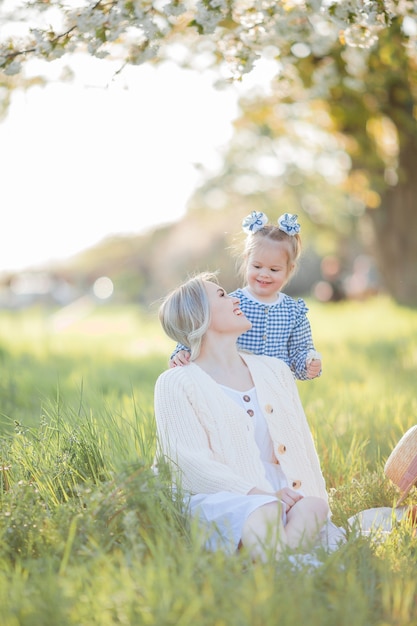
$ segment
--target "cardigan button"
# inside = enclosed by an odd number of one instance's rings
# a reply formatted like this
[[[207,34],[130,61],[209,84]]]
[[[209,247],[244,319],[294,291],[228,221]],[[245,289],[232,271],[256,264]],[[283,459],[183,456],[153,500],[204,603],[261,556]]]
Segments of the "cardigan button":
[[[292,482],[292,486],[294,490],[300,489],[301,485],[301,481],[300,480],[296,480]]]
[[[251,418],[252,417],[254,416],[254,411],[252,409],[248,409],[250,410],[247,410],[247,412]]]
[[[286,453],[286,446],[284,444],[280,444],[277,449],[278,450],[278,454],[282,455]]]
[[[244,395],[243,398],[244,401],[246,402],[250,402],[250,396],[248,395]]]
[[[265,411],[270,414],[274,413],[273,412],[273,408],[272,405],[268,404],[265,407]]]

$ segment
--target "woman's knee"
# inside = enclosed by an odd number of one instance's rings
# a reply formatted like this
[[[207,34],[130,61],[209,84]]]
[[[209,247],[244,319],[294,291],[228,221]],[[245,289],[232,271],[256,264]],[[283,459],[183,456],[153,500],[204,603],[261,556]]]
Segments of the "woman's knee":
[[[323,498],[312,496],[307,496],[297,502],[295,506],[288,512],[288,519],[290,520],[293,515],[301,513],[303,516],[314,517],[320,522],[324,521],[327,517],[329,513],[329,507],[327,503]]]
[[[329,514],[330,511],[328,503],[324,499],[319,497],[312,496],[304,498],[304,500],[308,500],[308,504],[311,509],[311,512],[316,515],[319,520],[325,520]]]
[[[265,561],[272,549],[275,552],[279,551],[281,544],[285,544],[286,540],[282,518],[282,507],[280,502],[272,502],[259,507],[249,515],[244,524],[242,530],[240,545],[248,550],[254,560],[258,560]]]
[[[249,533],[263,537],[275,529],[281,527],[282,523],[282,507],[280,502],[270,502],[259,507],[252,512],[247,518],[243,528],[243,537]]]
[[[260,506],[251,513],[248,518],[251,522],[257,524],[266,525],[270,524],[274,525],[282,519],[282,506],[280,502],[271,502]]]

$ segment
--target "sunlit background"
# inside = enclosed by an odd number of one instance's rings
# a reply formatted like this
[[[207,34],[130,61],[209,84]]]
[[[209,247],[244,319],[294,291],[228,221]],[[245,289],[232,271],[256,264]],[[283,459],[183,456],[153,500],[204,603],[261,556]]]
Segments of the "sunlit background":
[[[75,77],[67,83],[60,80],[63,64],[57,61],[48,66],[49,82],[45,86],[33,87],[26,91],[15,90],[6,119],[0,125],[0,164],[2,191],[2,214],[5,218],[0,233],[0,270],[19,270],[72,255],[114,233],[140,233],[158,225],[175,221],[185,213],[188,199],[206,172],[214,172],[219,163],[219,151],[231,136],[233,119],[236,114],[237,89],[216,90],[211,75],[182,69],[171,62],[157,68],[150,66],[128,67],[119,76],[116,63],[81,56],[70,61]],[[32,64],[33,74],[40,68]]]
[[[322,50],[300,30],[301,39],[291,44],[286,33],[269,32],[260,57],[237,53],[231,42],[217,41],[219,56],[213,55],[213,48],[190,47],[174,37],[157,67],[141,56],[140,50],[125,58],[121,53],[102,61],[86,53],[56,49],[50,62],[37,60],[30,51],[3,49],[5,80],[1,93],[0,159],[2,226],[0,233],[0,306],[14,308],[35,302],[65,306],[87,295],[116,302],[135,302],[148,306],[188,273],[207,268],[220,270],[226,288],[237,287],[238,278],[232,252],[243,217],[253,210],[264,210],[273,221],[285,211],[301,214],[303,251],[300,270],[285,289],[292,295],[310,296],[324,302],[371,296],[384,291],[401,304],[415,303],[413,226],[414,210],[407,185],[414,171],[403,144],[404,133],[398,118],[380,95],[389,91],[391,71],[384,61],[391,58],[393,43],[374,18],[352,25],[352,15],[346,14],[348,26],[342,31],[320,14],[313,30]],[[1,41],[28,28],[28,13],[19,14],[15,0],[2,0]],[[58,5],[48,4],[29,17],[48,29],[61,28]],[[411,61],[414,17],[407,16],[400,27]],[[399,66],[391,69],[395,81],[411,84],[410,75]],[[343,64],[337,65],[338,45],[343,47]],[[237,11],[233,25],[248,18]],[[21,79],[17,67],[26,56]],[[224,84],[220,90],[214,85],[219,78]],[[374,54],[375,45],[387,52]],[[398,176],[406,165],[407,176]]]

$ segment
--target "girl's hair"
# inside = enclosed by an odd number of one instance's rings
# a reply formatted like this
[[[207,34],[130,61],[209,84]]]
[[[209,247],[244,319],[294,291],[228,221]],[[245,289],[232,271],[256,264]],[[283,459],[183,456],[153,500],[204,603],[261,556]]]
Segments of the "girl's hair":
[[[267,223],[254,233],[249,234],[246,238],[238,266],[238,270],[241,277],[245,282],[249,258],[252,252],[258,247],[262,246],[264,241],[271,241],[284,245],[288,254],[288,274],[286,284],[297,270],[297,264],[301,254],[301,239],[300,234],[290,235],[280,229],[278,225]]]
[[[159,309],[159,319],[165,333],[174,341],[190,348],[192,361],[199,356],[201,343],[210,323],[210,308],[207,293],[204,285],[204,281],[218,282],[216,273],[203,272],[192,277],[168,294],[163,301]]]

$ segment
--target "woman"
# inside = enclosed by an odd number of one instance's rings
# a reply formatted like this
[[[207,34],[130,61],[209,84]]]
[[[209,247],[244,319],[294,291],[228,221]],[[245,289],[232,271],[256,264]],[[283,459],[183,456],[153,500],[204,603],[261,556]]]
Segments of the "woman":
[[[239,352],[236,345],[237,338],[252,326],[240,309],[238,297],[228,295],[218,284],[214,274],[200,274],[186,282],[167,296],[160,309],[160,320],[165,332],[175,341],[191,348],[190,366],[168,369],[158,378],[155,389],[155,411],[160,448],[180,480],[183,489],[190,494],[190,511],[209,532],[208,545],[211,549],[222,548],[231,552],[241,547],[249,551],[251,558],[265,560],[272,549],[277,557],[285,549],[307,551],[316,539],[329,514],[326,489],[313,441],[290,369],[284,362],[272,357]]]

